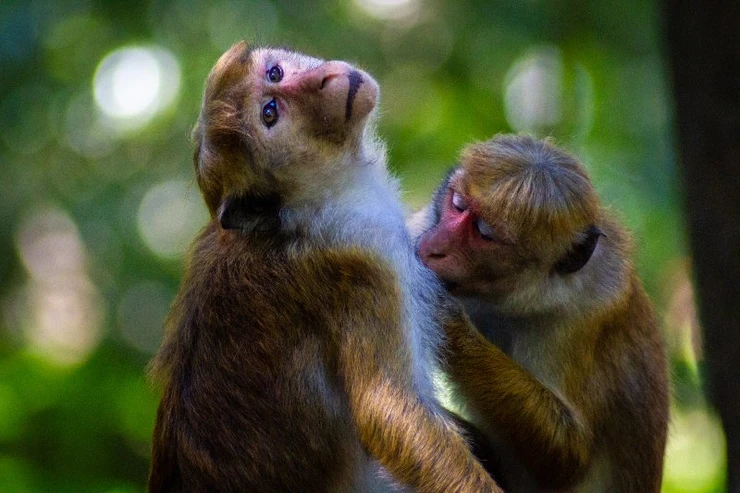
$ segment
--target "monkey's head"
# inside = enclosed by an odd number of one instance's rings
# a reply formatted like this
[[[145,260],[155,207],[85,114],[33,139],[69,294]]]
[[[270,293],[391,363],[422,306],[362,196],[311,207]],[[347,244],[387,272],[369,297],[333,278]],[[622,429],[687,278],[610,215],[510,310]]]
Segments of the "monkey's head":
[[[531,307],[553,308],[554,299],[547,301],[559,287],[576,282],[588,264],[602,234],[598,226],[600,210],[597,196],[583,166],[572,156],[554,146],[548,141],[541,141],[525,136],[500,135],[489,141],[468,146],[461,154],[460,166],[453,171],[437,192],[435,209],[436,223],[419,238],[418,251],[422,261],[442,279],[453,294],[485,298],[498,304],[501,310],[513,314],[523,314]]]
[[[238,228],[240,222],[253,211],[276,210],[282,205],[315,199],[320,194],[331,193],[331,184],[340,182],[348,167],[356,164],[374,139],[366,137],[366,124],[378,98],[378,85],[368,74],[342,61],[325,61],[283,49],[254,48],[241,41],[223,54],[210,73],[206,85],[201,113],[193,134],[195,143],[194,161],[198,183],[212,215],[219,218],[224,228]]]

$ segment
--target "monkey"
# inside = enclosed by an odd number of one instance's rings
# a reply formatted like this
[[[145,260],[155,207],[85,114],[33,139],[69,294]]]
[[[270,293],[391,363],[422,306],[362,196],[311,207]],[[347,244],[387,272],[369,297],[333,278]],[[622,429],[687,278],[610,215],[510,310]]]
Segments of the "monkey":
[[[376,136],[373,124],[380,88],[369,74],[343,61],[325,61],[290,50],[249,45],[242,40],[222,55],[207,77],[200,116],[193,132],[195,176],[211,219],[190,248],[181,286],[167,317],[163,342],[151,365],[152,378],[163,386],[153,436],[149,491],[177,491],[330,491],[501,492],[471,453],[466,439],[435,398],[432,376],[439,365],[440,326],[433,314],[441,284],[418,260],[406,228],[397,182],[387,169],[384,145]]]
[[[669,416],[669,388],[666,354],[653,308],[631,261],[633,239],[612,213],[602,206],[584,166],[573,156],[547,139],[501,134],[488,141],[467,145],[460,154],[459,166],[452,170],[435,193],[432,202],[409,219],[408,225],[422,262],[435,272],[459,305],[449,304],[446,322],[447,369],[453,392],[468,417],[485,433],[499,461],[499,484],[510,492],[548,491],[659,492]]]

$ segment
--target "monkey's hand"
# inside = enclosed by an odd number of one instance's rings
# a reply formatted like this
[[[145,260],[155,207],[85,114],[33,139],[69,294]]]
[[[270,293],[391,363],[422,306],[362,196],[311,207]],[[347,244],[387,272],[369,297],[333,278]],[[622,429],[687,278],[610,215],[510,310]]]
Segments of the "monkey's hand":
[[[592,429],[583,413],[574,405],[548,388],[477,331],[467,316],[451,317],[456,312],[445,312],[449,315],[443,320],[447,337],[446,358],[447,368],[458,390],[466,399],[468,404],[486,419],[486,432],[494,434],[512,447],[541,486],[548,488],[562,488],[572,484],[579,479],[588,467],[592,458],[593,442]]]

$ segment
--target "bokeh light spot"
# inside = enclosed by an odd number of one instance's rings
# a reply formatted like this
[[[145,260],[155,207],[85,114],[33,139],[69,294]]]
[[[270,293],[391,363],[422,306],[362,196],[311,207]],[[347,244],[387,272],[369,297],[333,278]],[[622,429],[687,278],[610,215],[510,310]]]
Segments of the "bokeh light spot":
[[[58,209],[47,209],[36,212],[23,222],[16,241],[22,259],[30,276],[25,295],[26,316],[16,321],[21,324],[28,344],[32,350],[54,363],[62,365],[72,365],[84,361],[97,345],[102,337],[101,328],[103,309],[100,295],[87,275],[85,267],[85,251],[76,226],[68,215]]]
[[[418,16],[421,6],[419,0],[354,0],[355,5],[361,10],[367,14],[380,20],[389,21],[407,21]]]
[[[74,276],[83,269],[84,257],[76,226],[70,217],[58,210],[51,210],[37,215],[28,221],[18,236],[18,244],[22,260],[29,274],[37,281],[51,284]]]
[[[196,188],[188,182],[183,180],[173,180],[156,185],[147,192],[141,202],[138,212],[138,228],[141,236],[148,247],[157,255],[167,258],[183,257],[186,248],[199,229],[203,227],[209,217]]]
[[[515,62],[507,73],[504,91],[505,114],[510,127],[517,131],[530,133],[541,137],[554,135],[568,138],[571,142],[583,139],[591,129],[593,117],[594,96],[593,81],[590,74],[580,62],[566,63],[560,49],[554,46],[548,45],[534,49]]]
[[[721,482],[725,465],[725,440],[719,421],[713,416],[702,410],[683,411],[679,408],[674,407],[671,412],[671,427],[666,454],[665,476],[664,483],[672,491],[720,491],[715,489]]]
[[[560,122],[562,115],[562,88],[563,66],[560,51],[553,47],[546,47],[526,56],[514,64],[507,77],[509,81],[505,89],[505,102],[506,116],[509,123],[514,130],[536,133],[545,132]]]
[[[160,90],[161,80],[159,66],[156,60],[147,50],[131,50],[117,65],[112,71],[111,80],[112,99],[108,99],[99,97],[99,101],[105,111],[114,116],[121,116],[125,117],[134,116],[143,112],[153,104]]]
[[[168,51],[158,47],[127,47],[115,51],[107,55],[100,63],[95,73],[93,83],[95,101],[103,114],[117,120],[128,120],[129,125],[135,126],[130,120],[135,120],[141,125],[172,103],[179,89],[180,81],[180,70],[176,58]]]

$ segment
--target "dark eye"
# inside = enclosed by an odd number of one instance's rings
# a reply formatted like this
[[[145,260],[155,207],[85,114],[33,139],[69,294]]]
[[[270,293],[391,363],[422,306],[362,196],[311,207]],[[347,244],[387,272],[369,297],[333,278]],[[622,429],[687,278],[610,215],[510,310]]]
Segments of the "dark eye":
[[[483,239],[491,241],[495,239],[496,237],[495,233],[492,227],[485,221],[479,217],[474,221],[475,227],[480,235]]]
[[[270,82],[275,83],[280,82],[283,77],[283,69],[278,65],[271,67],[267,72],[267,77]]]
[[[277,105],[275,99],[272,99],[263,107],[262,112],[262,120],[266,127],[269,128],[273,126],[277,122],[279,117],[278,112]]]
[[[453,206],[457,211],[462,212],[468,208],[468,205],[465,201],[461,195],[453,191],[452,193],[452,197],[451,201]]]

